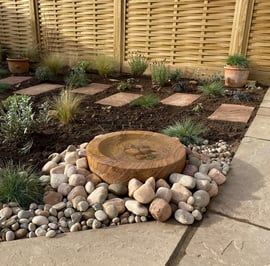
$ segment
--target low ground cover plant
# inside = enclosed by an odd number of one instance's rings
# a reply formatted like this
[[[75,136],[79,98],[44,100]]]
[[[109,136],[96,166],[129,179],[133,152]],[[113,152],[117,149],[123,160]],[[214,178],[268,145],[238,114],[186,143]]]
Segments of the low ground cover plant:
[[[203,94],[215,96],[223,96],[225,95],[225,91],[223,82],[217,81],[215,81],[208,84],[203,85],[198,87],[198,91],[203,93]]]
[[[162,131],[163,134],[173,137],[177,137],[180,141],[181,142],[186,145],[193,144],[201,144],[203,140],[200,136],[201,134],[205,132],[205,129],[201,123],[193,123],[190,118],[189,120],[188,118],[182,121],[178,121],[164,129]]]
[[[88,66],[83,63],[81,63],[79,62],[71,68],[71,70],[69,74],[66,78],[65,81],[66,85],[70,88],[74,88],[86,86],[88,83],[87,75],[86,74],[86,70]]]
[[[130,106],[138,106],[148,108],[152,108],[157,105],[160,101],[159,98],[154,95],[144,95],[130,102]]]
[[[30,203],[42,203],[43,189],[40,181],[38,177],[34,173],[32,168],[19,165],[15,164],[12,160],[4,163],[0,170],[0,201],[5,203],[10,202],[16,202],[23,208],[29,208]]]
[[[108,75],[115,69],[116,63],[114,59],[112,57],[104,55],[98,55],[95,59],[95,66],[97,70],[99,75],[102,77],[107,78]]]
[[[59,75],[64,74],[65,67],[67,66],[67,63],[64,57],[59,54],[55,53],[51,53],[46,55],[42,58],[42,66],[43,66],[47,67],[52,74],[52,75],[56,76]]]
[[[0,93],[3,92],[5,92],[12,89],[12,85],[0,82]]]
[[[142,76],[145,71],[147,68],[149,64],[149,60],[143,55],[139,52],[135,52],[131,54],[128,60],[128,62],[132,76],[134,77],[138,77]]]

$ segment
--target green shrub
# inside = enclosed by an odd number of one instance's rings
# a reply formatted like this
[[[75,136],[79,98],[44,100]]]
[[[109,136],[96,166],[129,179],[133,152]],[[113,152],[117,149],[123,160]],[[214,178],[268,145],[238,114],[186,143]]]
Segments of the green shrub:
[[[50,53],[52,54],[48,54],[43,58],[42,63],[42,65],[48,68],[51,73],[55,76],[59,75],[64,74],[65,67],[67,66],[67,63],[65,59],[60,54],[54,53]]]
[[[142,76],[145,71],[147,68],[149,64],[149,60],[144,56],[139,53],[140,52],[136,52],[132,54],[131,53],[130,59],[129,57],[128,64],[129,64],[132,76],[137,77]]]
[[[80,105],[83,99],[83,96],[73,93],[68,89],[63,89],[65,90],[62,90],[59,96],[57,96],[53,99],[51,104],[52,108],[51,113],[50,111],[51,116],[59,120],[62,125],[65,125],[74,120],[79,110]]]
[[[4,202],[6,203],[11,202],[16,202],[23,208],[28,209],[31,203],[42,203],[43,191],[40,180],[34,173],[32,168],[22,166],[14,164],[13,161],[8,161],[0,170],[0,202]]]
[[[9,75],[9,71],[5,69],[0,68],[0,78],[4,78],[8,76]]]
[[[130,89],[131,89],[132,85],[131,83],[122,81],[118,84],[117,89],[120,91],[124,91]]]
[[[225,61],[227,65],[236,66],[246,68],[250,67],[249,66],[249,62],[247,58],[243,55],[239,54],[233,54],[235,55],[231,55],[225,60],[227,61]]]
[[[115,62],[113,58],[109,56],[103,55],[98,55],[95,59],[95,66],[100,76],[106,78],[110,72],[111,73],[114,70],[115,66]]]
[[[177,69],[174,71],[169,73],[169,80],[172,82],[177,82],[179,81],[181,77],[181,73],[179,69]]]
[[[35,77],[40,81],[48,81],[52,79],[53,78],[53,74],[49,69],[47,66],[41,66],[37,68],[35,72]]]
[[[18,144],[23,146],[22,151],[27,152],[31,147],[31,135],[37,128],[39,126],[48,122],[48,111],[49,107],[47,102],[46,102],[40,106],[37,116],[34,112],[33,107],[33,103],[30,97],[25,95],[12,95],[2,102],[2,106],[0,109],[0,135],[6,142],[10,142],[14,141]]]
[[[12,85],[0,82],[0,93],[3,92],[5,92],[12,89]]]
[[[153,84],[161,87],[165,85],[168,82],[169,78],[169,71],[167,67],[166,66],[164,61],[160,61],[162,62],[155,62],[151,64],[151,76],[152,82]]]
[[[225,94],[224,86],[222,82],[216,81],[209,84],[204,84],[206,85],[200,86],[198,87],[198,91],[203,93],[203,94],[215,96],[224,96]]]
[[[66,85],[70,88],[74,88],[86,86],[88,83],[87,77],[85,71],[85,66],[79,63],[79,64],[76,65],[72,67],[70,74],[66,77],[65,81]]]
[[[138,106],[148,108],[152,108],[158,104],[160,102],[158,97],[157,97],[153,95],[144,95],[130,102],[129,106]]]
[[[163,134],[173,137],[177,137],[183,144],[187,145],[191,143],[194,144],[198,144],[202,143],[203,139],[198,136],[204,132],[205,132],[205,130],[201,123],[194,124],[190,119],[186,119],[181,122],[176,122],[172,125],[169,126],[163,130],[162,131]]]

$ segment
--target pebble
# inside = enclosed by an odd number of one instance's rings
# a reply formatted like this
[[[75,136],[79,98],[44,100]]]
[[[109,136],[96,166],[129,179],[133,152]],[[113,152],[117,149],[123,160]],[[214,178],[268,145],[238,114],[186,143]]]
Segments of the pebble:
[[[52,206],[52,207],[58,211],[59,211],[65,208],[66,207],[66,203],[64,202],[60,202],[56,204]]]
[[[26,237],[26,236],[28,232],[29,231],[25,228],[19,228],[19,229],[15,231],[15,238],[17,239],[21,239],[25,237]]]
[[[156,192],[156,198],[161,198],[168,202],[168,204],[171,200],[172,196],[172,192],[169,188],[163,187],[159,187]]]
[[[166,180],[162,179],[158,179],[156,182],[155,188],[156,190],[160,187],[164,187],[170,189],[170,185],[168,184]]]
[[[5,233],[5,237],[6,241],[11,241],[15,239],[15,235],[13,231],[8,231]]]
[[[95,212],[95,218],[100,221],[105,221],[108,217],[106,213],[102,210],[99,210]]]
[[[94,191],[95,187],[94,183],[90,181],[88,181],[85,185],[85,189],[88,194],[90,194]]]
[[[149,177],[145,182],[145,184],[149,184],[152,188],[155,192],[155,188],[156,182],[154,177]]]
[[[208,191],[210,188],[210,182],[208,180],[202,179],[197,179],[196,184],[196,188],[199,190],[203,190]]]
[[[126,211],[125,206],[125,201],[123,199],[119,198],[112,198],[114,199],[107,200],[103,203],[103,207],[105,210],[107,206],[110,205],[114,205],[120,215],[121,214]]]
[[[60,174],[58,173],[53,174],[55,173],[51,174],[50,185],[51,183],[52,188],[53,188],[57,189],[60,184],[63,183],[67,183],[68,179],[69,178],[65,175],[61,173]]]
[[[79,223],[80,222],[82,217],[82,213],[80,212],[75,212],[69,217],[71,217],[71,221],[74,223]]]
[[[193,189],[196,185],[196,180],[192,177],[187,175],[176,173],[174,173],[170,175],[169,179],[172,184],[177,183],[179,183],[189,189]]]
[[[139,202],[143,204],[147,204],[151,202],[155,197],[155,193],[152,187],[149,183],[145,183],[136,190],[133,195],[134,199],[135,199]]]
[[[81,226],[80,223],[76,222],[78,223],[76,223],[72,225],[71,224],[70,231],[71,232],[76,232],[81,230]]]
[[[194,219],[199,221],[202,220],[202,214],[199,210],[195,209],[197,210],[192,211],[192,215],[194,218]]]
[[[55,230],[49,230],[46,234],[45,236],[48,238],[54,238],[56,235],[57,234]]]
[[[11,208],[9,207],[5,207],[1,209],[0,212],[0,217],[3,217],[7,219],[10,218],[13,213]]]
[[[89,203],[86,201],[80,201],[77,205],[76,209],[81,212],[85,212],[89,207]]]
[[[192,178],[197,171],[198,173],[198,167],[196,165],[188,164],[187,164],[184,169],[183,172],[184,175],[192,176]]]
[[[217,183],[214,181],[213,180],[210,184],[210,187],[208,191],[206,192],[208,193],[210,197],[214,197],[214,196],[218,195],[219,189]]]
[[[119,213],[115,205],[102,205],[105,207],[103,207],[105,212],[110,219],[112,219],[118,216]]]
[[[193,193],[193,196],[195,200],[194,205],[195,208],[200,208],[205,207],[209,204],[210,200],[210,196],[209,195],[206,191],[202,190],[197,190],[197,191]]]
[[[79,155],[78,155],[77,151],[69,151],[65,154],[64,161],[69,164],[75,165],[77,160],[79,159]]]
[[[189,212],[192,212],[194,208],[193,206],[185,202],[181,201],[178,203],[178,208]]]
[[[134,192],[141,186],[143,185],[143,183],[137,179],[135,178],[131,178],[133,179],[129,180],[128,185],[128,193],[129,197],[133,197]]]
[[[76,174],[77,173],[77,169],[74,165],[70,164],[66,164],[65,166],[64,173],[67,177],[69,177],[73,174]]]
[[[192,194],[188,189],[179,183],[174,183],[172,186],[171,191],[172,189],[172,202],[178,204],[179,201],[186,201]]]
[[[39,226],[43,225],[47,225],[49,222],[47,218],[47,217],[39,215],[34,217],[33,216],[32,223],[33,223]]]
[[[174,216],[175,220],[182,224],[186,224],[188,225],[193,224],[194,220],[194,219],[193,215],[189,212],[181,209],[178,209],[174,214]]]
[[[148,209],[143,205],[137,201],[135,200],[127,200],[125,203],[126,208],[131,212],[136,215],[143,216],[147,216],[148,214]]]
[[[87,169],[88,167],[88,163],[86,158],[84,157],[83,157],[81,158],[80,158],[76,160],[76,164],[77,168],[82,168]],[[81,157],[81,152],[80,155],[78,152],[78,156]]]
[[[218,184],[216,185],[221,185],[226,182],[226,176],[223,175],[218,169],[214,168],[213,168],[209,171],[208,175]]]
[[[63,196],[67,196],[72,189],[72,186],[70,184],[66,183],[62,183],[58,186],[57,191],[63,195]]]
[[[73,198],[71,202],[72,202],[71,208],[72,207],[76,209],[77,209],[79,203],[83,201],[86,201],[86,198],[82,196],[75,196],[77,197]],[[89,203],[88,204],[89,206]]]
[[[204,173],[199,172],[195,173],[194,177],[197,179],[208,180],[210,182],[211,182],[211,178],[206,174]]]
[[[97,187],[87,198],[87,200],[91,205],[95,203],[104,203],[107,197],[108,193],[108,189],[103,186],[99,187]]]
[[[48,156],[48,159],[54,162],[58,163],[62,160],[62,156],[58,153],[52,153],[52,154]]]
[[[74,187],[77,186],[84,186],[86,182],[85,176],[81,174],[72,174],[69,178],[69,185],[74,186]]]
[[[92,224],[92,228],[94,229],[98,229],[102,227],[102,225],[101,221],[99,221],[96,219],[94,219]]]
[[[46,174],[49,174],[51,169],[55,168],[56,166],[57,168],[57,163],[53,161],[48,161],[42,168],[42,172]]]
[[[150,212],[154,219],[160,222],[164,222],[169,219],[172,214],[172,210],[171,207],[167,201],[161,198],[155,198],[151,203],[149,208],[149,212]]]
[[[136,215],[132,214],[128,217],[128,223],[134,223],[135,221],[135,216]]]
[[[35,231],[37,227],[36,226],[34,223],[29,223],[28,226],[28,230],[34,232]]]
[[[123,196],[127,195],[128,191],[128,189],[127,185],[123,184],[110,184],[108,188],[108,190],[118,196]]]
[[[68,200],[70,201],[77,196],[81,196],[87,198],[87,194],[84,187],[82,186],[77,186],[73,188],[70,192],[67,197]]]

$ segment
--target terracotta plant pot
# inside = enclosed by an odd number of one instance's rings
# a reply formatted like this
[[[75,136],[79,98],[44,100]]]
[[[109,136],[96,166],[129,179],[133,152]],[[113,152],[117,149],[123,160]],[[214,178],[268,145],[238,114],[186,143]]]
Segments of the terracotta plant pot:
[[[235,88],[240,88],[245,86],[247,82],[249,74],[249,70],[250,69],[246,68],[235,66],[226,65],[224,68],[224,74],[225,86]]]
[[[8,68],[11,73],[15,74],[19,74],[28,73],[29,71],[29,59],[27,58],[7,58]]]

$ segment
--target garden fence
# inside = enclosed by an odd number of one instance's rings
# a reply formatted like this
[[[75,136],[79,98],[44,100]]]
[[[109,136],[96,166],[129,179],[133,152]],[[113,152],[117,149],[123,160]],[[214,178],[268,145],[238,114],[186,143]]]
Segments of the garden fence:
[[[126,0],[0,0],[0,45],[17,52],[22,52],[39,43],[43,50],[62,53],[71,59],[90,58],[100,53],[108,55],[113,55],[118,62],[119,70],[128,71],[127,59],[130,53],[138,50],[152,60],[165,60],[171,69],[179,69],[186,75],[190,75],[222,71],[225,59],[229,54],[238,53],[246,54],[251,63],[251,78],[270,84],[270,43],[270,0],[264,0]]]

